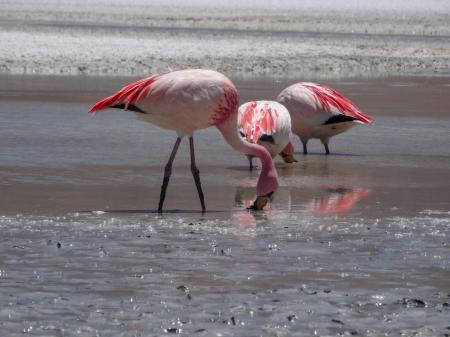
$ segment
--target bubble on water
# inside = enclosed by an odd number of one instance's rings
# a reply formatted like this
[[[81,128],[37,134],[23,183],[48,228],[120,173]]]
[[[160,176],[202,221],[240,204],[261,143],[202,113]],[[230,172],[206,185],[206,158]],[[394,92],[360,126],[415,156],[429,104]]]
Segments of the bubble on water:
[[[104,248],[101,246],[99,249],[99,257],[102,258],[103,258],[108,255]]]
[[[268,245],[268,249],[272,251],[276,251],[280,249],[277,244],[273,243],[272,243]]]

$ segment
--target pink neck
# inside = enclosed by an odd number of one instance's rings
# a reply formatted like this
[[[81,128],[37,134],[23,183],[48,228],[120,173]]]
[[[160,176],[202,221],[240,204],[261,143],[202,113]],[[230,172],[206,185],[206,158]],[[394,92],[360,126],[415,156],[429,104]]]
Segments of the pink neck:
[[[257,156],[260,159],[262,166],[261,172],[256,187],[257,196],[264,196],[276,190],[278,186],[278,176],[271,156],[267,150],[263,146],[256,144],[252,144],[246,141],[239,135],[237,125],[237,118],[233,118],[234,115],[216,126],[222,134],[225,139],[235,150],[247,155]]]

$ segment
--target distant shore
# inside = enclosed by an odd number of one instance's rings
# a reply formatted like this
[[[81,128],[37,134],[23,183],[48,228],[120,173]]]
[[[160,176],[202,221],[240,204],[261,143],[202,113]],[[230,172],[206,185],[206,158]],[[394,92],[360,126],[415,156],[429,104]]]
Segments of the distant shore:
[[[335,77],[403,75],[450,75],[450,12],[330,11],[306,11],[296,8],[289,10],[284,8],[273,10],[244,8],[226,9],[211,6],[206,8],[166,7],[142,3],[126,6],[91,5],[85,1],[65,1],[58,5],[56,1],[46,0],[12,2],[3,0],[0,4],[0,40],[2,44],[0,51],[0,73],[19,74],[35,74],[142,75],[173,69],[196,67],[217,69],[231,75],[281,77]]]

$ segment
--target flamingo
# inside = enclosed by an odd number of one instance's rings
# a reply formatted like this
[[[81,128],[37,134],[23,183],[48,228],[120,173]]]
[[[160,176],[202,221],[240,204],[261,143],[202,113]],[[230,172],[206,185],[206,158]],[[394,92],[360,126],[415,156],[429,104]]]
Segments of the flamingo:
[[[370,124],[374,120],[369,116],[361,112],[350,100],[334,89],[325,85],[305,82],[299,82],[288,87],[281,91],[276,100],[285,106],[291,115],[292,123],[292,130],[300,139],[303,145],[303,153],[307,155],[307,143],[310,138],[316,138],[320,139],[325,148],[326,154],[330,154],[328,144],[331,137],[343,132],[358,124]]]
[[[238,94],[236,87],[226,76],[213,70],[195,69],[186,69],[156,74],[129,84],[114,94],[98,101],[91,107],[90,113],[109,108],[116,108],[135,112],[139,119],[163,128],[176,131],[177,138],[164,170],[164,175],[157,212],[162,213],[167,188],[172,170],[172,165],[182,138],[189,137],[191,169],[201,204],[202,212],[206,210],[199,172],[195,162],[194,140],[193,135],[196,130],[214,126],[219,130],[227,142],[236,150],[248,155],[257,156],[261,161],[262,167],[256,186],[257,197],[251,208],[257,210],[262,210],[278,186],[277,173],[271,157],[267,150],[261,145],[248,143],[242,139],[237,130]]]
[[[238,110],[238,125],[241,136],[251,143],[256,143],[264,146],[273,158],[278,154],[282,156],[285,162],[290,163],[296,161],[293,156],[293,147],[290,142],[291,130],[291,118],[287,109],[278,102],[261,100],[257,101],[248,102],[241,105]],[[249,162],[249,169],[253,170],[252,155],[247,155]]]

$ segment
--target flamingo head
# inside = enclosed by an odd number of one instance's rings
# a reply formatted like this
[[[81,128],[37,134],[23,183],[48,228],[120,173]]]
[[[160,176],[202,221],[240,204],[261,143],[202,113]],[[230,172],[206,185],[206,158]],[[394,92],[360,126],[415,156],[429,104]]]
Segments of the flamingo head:
[[[271,192],[266,195],[260,196],[257,197],[253,204],[253,205],[248,208],[250,210],[263,210],[263,209],[267,204],[272,197],[274,192]]]
[[[282,158],[285,163],[291,163],[298,162],[292,154],[287,154],[281,153]]]
[[[294,156],[294,148],[291,142],[289,142],[287,146],[284,148],[280,154],[282,157],[285,163],[292,163],[297,162],[297,161]]]
[[[272,160],[270,156],[266,156],[261,158],[262,164],[262,169],[258,181],[256,190],[257,192],[257,197],[253,204],[249,209],[256,210],[262,210],[266,205],[271,198],[275,191],[278,187],[278,175]]]

